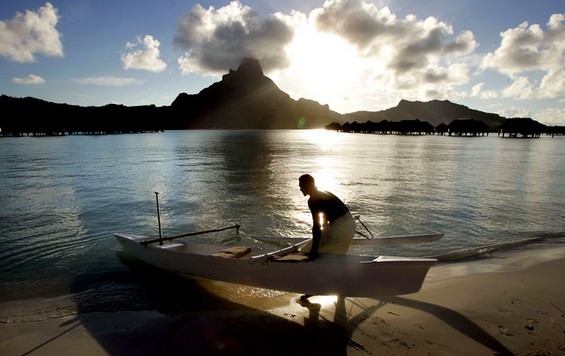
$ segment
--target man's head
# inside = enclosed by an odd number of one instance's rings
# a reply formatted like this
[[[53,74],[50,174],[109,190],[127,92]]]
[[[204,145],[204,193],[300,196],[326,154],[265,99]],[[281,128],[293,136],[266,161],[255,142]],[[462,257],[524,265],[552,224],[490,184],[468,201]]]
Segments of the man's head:
[[[303,175],[299,177],[299,185],[300,189],[304,196],[309,195],[315,188],[315,181],[313,177],[311,175],[307,174],[303,174]]]

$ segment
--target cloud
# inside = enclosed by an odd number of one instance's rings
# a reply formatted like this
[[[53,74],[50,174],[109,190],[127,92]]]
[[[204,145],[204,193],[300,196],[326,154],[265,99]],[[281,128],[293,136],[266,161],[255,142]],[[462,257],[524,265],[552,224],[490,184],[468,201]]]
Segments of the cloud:
[[[16,77],[12,78],[12,83],[16,84],[29,85],[36,85],[45,83],[45,80],[41,77],[33,74],[29,74],[28,76],[22,78],[18,77]]]
[[[540,84],[538,93],[540,98],[548,98],[563,97],[565,94],[565,68],[559,68],[557,69],[548,71],[546,75],[543,78]]]
[[[549,126],[564,126],[563,118],[565,117],[565,110],[564,106],[559,108],[548,108],[536,116],[539,121]]]
[[[229,4],[216,10],[213,6],[205,9],[199,4],[195,5],[189,13],[181,17],[177,26],[177,32],[174,39],[174,44],[186,53],[177,61],[183,73],[198,73],[208,75],[216,75],[224,73],[229,69],[236,68],[245,57],[253,57],[258,59],[265,71],[286,67],[289,61],[285,52],[285,46],[293,39],[293,29],[286,24],[281,14],[275,14],[265,19],[260,18],[250,7],[244,6],[238,1],[233,1]]]
[[[506,108],[497,112],[499,115],[508,118],[518,118],[531,117],[532,113],[528,110],[522,107],[509,107],[511,108]]]
[[[136,43],[127,42],[126,47],[132,51],[122,54],[121,57],[122,65],[124,69],[139,69],[154,72],[161,72],[167,68],[167,64],[159,58],[160,54],[160,42],[150,35],[147,35],[142,38],[138,35]],[[136,50],[140,46],[144,48],[140,50]]]
[[[317,28],[322,31],[335,33],[350,42],[356,45],[361,52],[387,61],[388,66],[398,74],[405,74],[415,70],[427,69],[429,65],[436,63],[440,57],[460,56],[471,53],[477,45],[471,32],[467,30],[452,40],[453,31],[451,26],[432,17],[419,21],[414,15],[410,15],[400,20],[386,7],[379,9],[374,5],[361,0],[330,0],[325,3],[323,8],[315,11],[314,15]]]
[[[471,97],[479,97],[483,99],[492,99],[497,98],[500,96],[498,92],[493,90],[483,90],[484,82],[479,83],[473,86],[470,93]]]
[[[469,79],[470,67],[462,58],[471,54],[477,46],[473,33],[469,31],[465,31],[455,37],[451,26],[431,16],[422,21],[412,14],[400,20],[387,7],[379,8],[362,0],[330,0],[325,2],[323,7],[312,12],[311,17],[318,30],[334,34],[355,45],[360,55],[373,62],[375,66],[386,67],[386,73],[380,73],[378,78],[385,79],[388,88],[397,90],[400,96],[417,97],[441,97],[453,92],[453,86],[467,83]]]
[[[136,84],[142,83],[134,78],[130,78],[107,76],[102,76],[100,77],[89,77],[74,79],[73,82],[80,84],[89,85],[104,86],[121,87]]]
[[[501,92],[504,97],[516,97],[522,99],[526,99],[532,97],[535,91],[534,86],[530,82],[528,78],[523,76],[518,77],[514,78],[513,82]]]
[[[493,53],[488,53],[485,57],[482,64],[484,69],[493,69],[507,75],[514,81],[509,88],[504,90],[504,96],[515,96],[521,98],[531,97],[546,98],[553,98],[561,96],[565,93],[565,70],[563,58],[565,51],[565,14],[552,14],[549,19],[545,32],[539,24],[530,25],[525,21],[517,27],[509,29],[501,33],[501,44]],[[543,76],[538,88],[527,82],[528,78],[523,75],[530,73],[541,72]],[[524,89],[523,93],[518,89]]]
[[[55,27],[58,21],[57,9],[49,2],[39,8],[37,12],[27,11],[23,14],[18,12],[14,18],[6,22],[0,20],[0,56],[5,57],[12,61],[17,62],[27,63],[36,61],[36,54],[42,54],[48,56],[59,57],[63,57],[63,46],[60,38],[61,36]]]

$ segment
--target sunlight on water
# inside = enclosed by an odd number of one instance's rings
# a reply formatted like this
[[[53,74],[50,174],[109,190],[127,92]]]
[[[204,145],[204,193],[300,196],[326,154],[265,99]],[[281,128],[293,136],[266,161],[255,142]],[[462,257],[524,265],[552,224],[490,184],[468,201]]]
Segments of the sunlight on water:
[[[337,177],[339,177],[339,172],[336,171],[332,164],[330,157],[322,157],[316,160],[316,167],[314,167],[310,174],[315,177],[315,181],[318,188],[322,190],[326,190],[335,191],[339,184],[339,181]]]
[[[301,136],[303,137],[305,141],[316,145],[320,150],[327,151],[332,150],[336,150],[340,143],[343,142],[344,136],[341,134],[333,131],[329,131],[324,129],[319,129],[315,130],[305,130],[301,132]]]

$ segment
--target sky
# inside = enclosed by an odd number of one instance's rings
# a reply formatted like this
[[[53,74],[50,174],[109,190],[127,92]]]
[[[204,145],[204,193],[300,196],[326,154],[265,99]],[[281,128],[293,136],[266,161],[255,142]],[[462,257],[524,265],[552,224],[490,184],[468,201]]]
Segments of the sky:
[[[213,1],[171,0],[54,0],[50,1],[2,0],[0,4],[0,94],[16,97],[32,97],[53,102],[84,106],[101,106],[112,103],[130,106],[146,105],[169,106],[180,93],[196,94],[220,79],[231,69],[235,70],[244,58],[251,57],[260,61],[264,74],[293,99],[312,99],[340,113],[384,110],[395,106],[403,99],[413,101],[447,100],[478,110],[499,114],[507,118],[530,117],[544,124],[565,126],[565,3],[561,0],[460,0],[456,1],[434,0],[295,0]]]

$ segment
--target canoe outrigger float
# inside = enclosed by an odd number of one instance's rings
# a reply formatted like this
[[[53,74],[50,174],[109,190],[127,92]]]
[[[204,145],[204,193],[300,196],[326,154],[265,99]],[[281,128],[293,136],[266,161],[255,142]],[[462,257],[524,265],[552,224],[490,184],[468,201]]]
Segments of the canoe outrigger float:
[[[239,230],[239,224],[225,228],[189,233],[163,238],[159,227],[159,238],[118,233],[114,234],[125,253],[133,256],[155,267],[178,274],[255,287],[313,295],[337,295],[347,297],[370,297],[400,295],[414,293],[419,291],[430,268],[437,263],[437,259],[431,258],[384,256],[366,256],[347,254],[320,254],[316,260],[310,262],[306,256],[298,252],[300,246],[310,240],[308,239],[274,251],[248,246],[236,246],[187,241],[179,238],[232,229]]]

